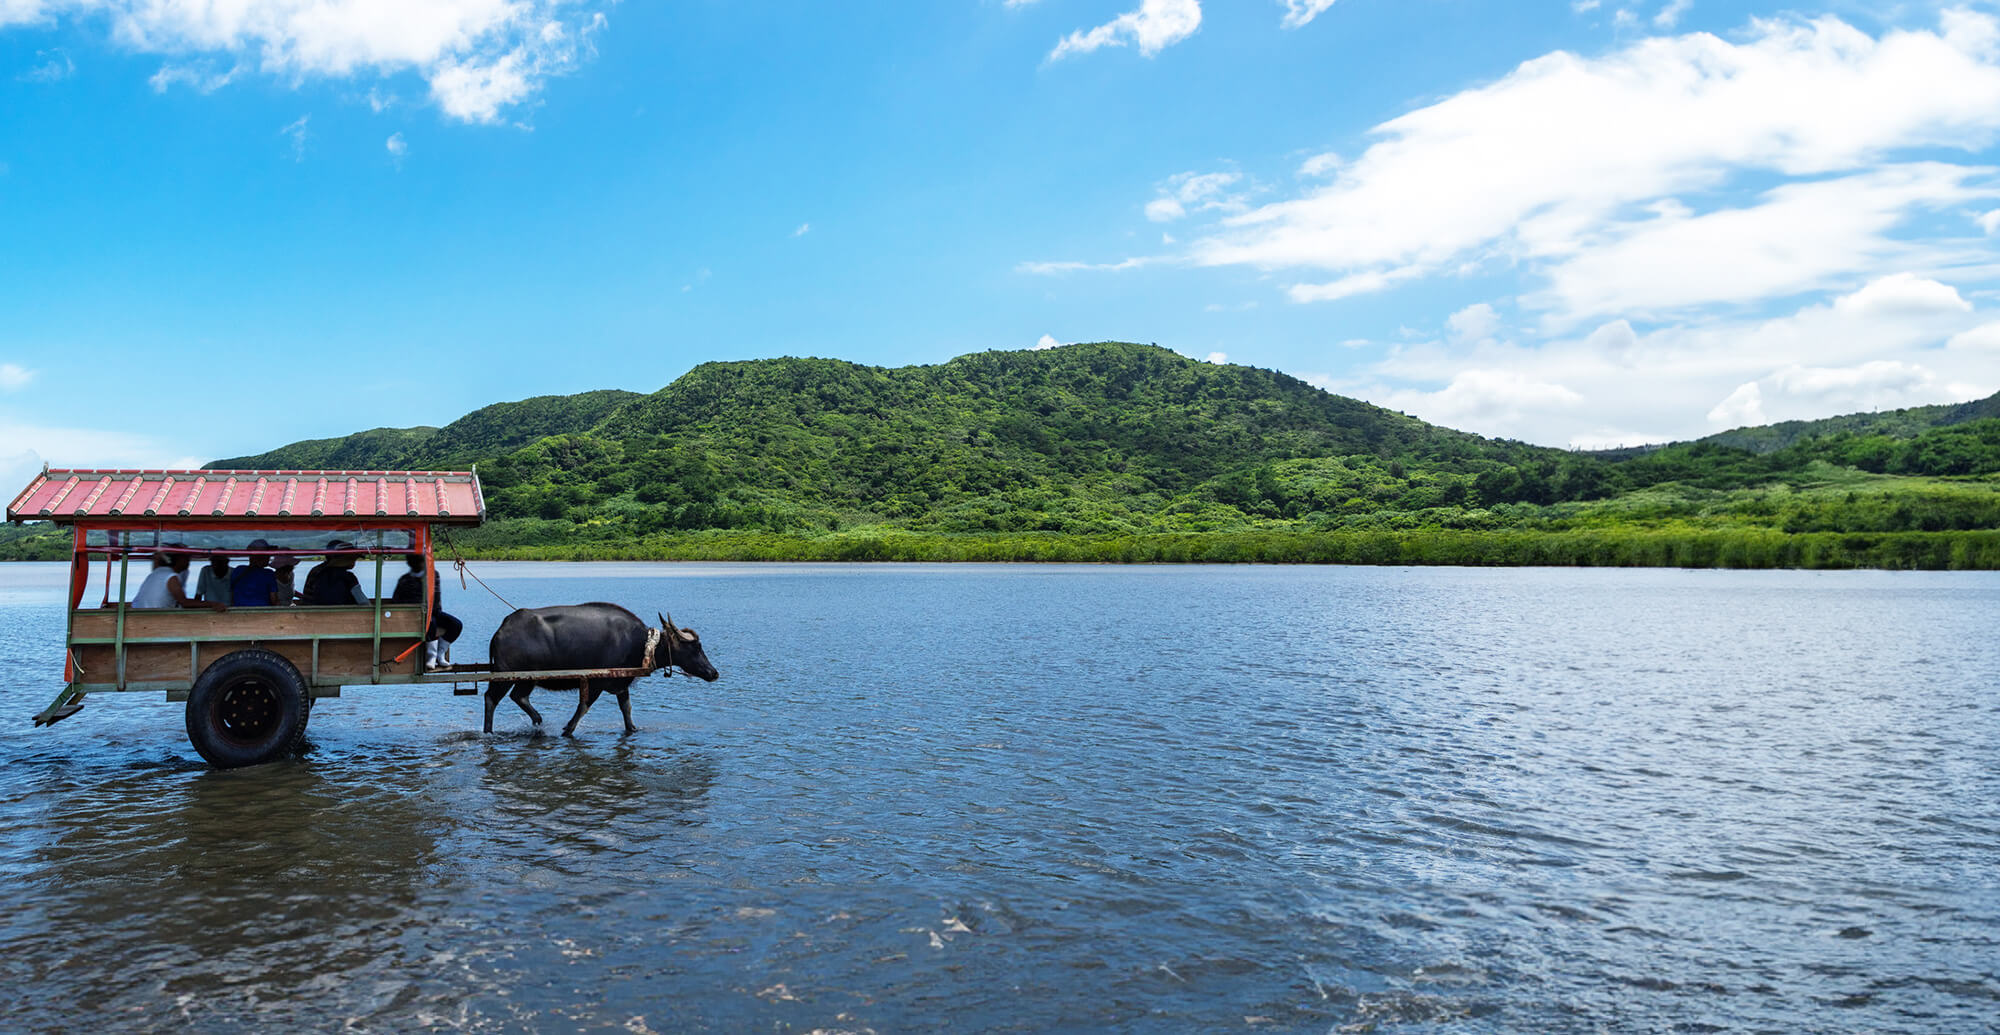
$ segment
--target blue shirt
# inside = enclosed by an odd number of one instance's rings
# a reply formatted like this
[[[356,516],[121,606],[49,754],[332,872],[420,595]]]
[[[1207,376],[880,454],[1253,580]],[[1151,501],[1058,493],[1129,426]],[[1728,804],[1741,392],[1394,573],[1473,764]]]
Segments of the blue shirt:
[[[271,595],[277,587],[276,573],[268,568],[243,567],[236,570],[231,580],[230,605],[236,607],[271,606]]]

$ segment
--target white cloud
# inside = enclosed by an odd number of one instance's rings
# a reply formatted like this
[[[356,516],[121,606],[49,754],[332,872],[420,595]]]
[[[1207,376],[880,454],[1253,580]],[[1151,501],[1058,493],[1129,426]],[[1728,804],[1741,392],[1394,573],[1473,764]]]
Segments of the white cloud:
[[[1963,182],[1988,170],[1919,162],[1841,178],[1789,184],[1767,191],[1750,207],[1722,209],[1698,216],[1667,210],[1648,219],[1604,228],[1595,235],[1591,245],[1547,265],[1548,288],[1523,299],[1531,306],[1550,310],[1558,323],[1615,313],[1662,313],[1719,303],[1747,303],[1833,287],[1855,274],[1911,261],[1916,250],[1888,236],[1916,212],[1983,194]]]
[[[1046,350],[1061,347],[1064,343],[1059,341],[1049,334],[1043,334],[1032,348],[1037,351]]]
[[[1573,409],[1583,402],[1583,396],[1564,385],[1537,380],[1513,370],[1476,368],[1459,372],[1445,388],[1434,392],[1404,391],[1390,392],[1379,404],[1408,412],[1425,414],[1427,419],[1453,427],[1503,426],[1519,421],[1523,413]]]
[[[391,135],[385,142],[385,147],[389,155],[399,164],[408,152],[408,145],[400,131]]]
[[[1569,319],[1631,307],[1674,307],[1743,299],[1754,290],[1715,272],[1732,266],[1690,247],[1791,230],[1817,234],[1849,267],[1807,248],[1785,249],[1781,237],[1753,259],[1755,291],[1793,292],[1904,259],[1890,234],[1927,207],[1993,195],[1989,187],[1969,183],[1991,172],[1930,162],[1883,166],[1896,151],[1984,147],[2000,128],[2000,66],[1990,42],[1997,26],[1989,15],[1959,12],[1934,31],[1896,31],[1873,37],[1829,16],[1810,22],[1756,21],[1737,42],[1702,33],[1641,40],[1594,59],[1558,52],[1526,62],[1508,75],[1375,127],[1376,141],[1326,184],[1230,218],[1191,246],[1191,259],[1200,265],[1330,271],[1347,277],[1400,270],[1403,276],[1449,274],[1481,262],[1517,265],[1530,276],[1560,274],[1566,282],[1537,300],[1548,307],[1581,306]],[[1720,191],[1748,175],[1779,178],[1750,209],[1723,209]],[[1590,272],[1599,259],[1617,260],[1657,263],[1642,276],[1627,268],[1609,283]],[[1864,208],[1821,232],[1811,225],[1832,205],[1853,201]],[[1310,285],[1290,292],[1301,301],[1356,294]],[[1695,199],[1711,206],[1705,214],[1688,208]],[[1688,276],[1700,287],[1671,287]]]
[[[1654,15],[1653,23],[1657,28],[1670,29],[1676,26],[1680,18],[1692,5],[1692,0],[1671,0]]]
[[[1571,7],[1572,11],[1579,14],[1588,12],[1596,9],[1601,6],[1601,0],[1572,0]]]
[[[1295,302],[1331,301],[1352,296],[1380,292],[1398,283],[1421,275],[1425,272],[1422,268],[1413,266],[1392,270],[1376,271],[1372,270],[1354,274],[1321,284],[1296,284],[1287,289],[1288,296]]]
[[[1198,29],[1202,17],[1199,0],[1142,0],[1140,8],[1121,15],[1110,22],[1089,30],[1079,30],[1062,39],[1049,55],[1048,60],[1053,61],[1076,54],[1090,53],[1106,46],[1136,45],[1143,56],[1152,57],[1166,47],[1185,40]]]
[[[590,56],[590,37],[605,24],[597,0],[89,0],[0,0],[0,25],[72,19],[81,27],[109,26],[111,41],[133,52],[196,60],[195,65],[169,64],[150,80],[157,91],[181,82],[208,91],[227,83],[235,71],[219,77],[195,69],[217,57],[292,83],[319,77],[390,76],[412,70],[427,81],[432,98],[449,116],[471,122],[496,122],[504,110],[526,103],[550,77],[565,74]]]
[[[811,231],[811,224],[808,222],[800,224],[792,233],[792,237],[802,237]]]
[[[1349,386],[1349,393],[1457,428],[1547,444],[1632,444],[1631,428],[1649,429],[1651,441],[1694,438],[1726,427],[1982,397],[2000,388],[2000,368],[1992,360],[2000,345],[2000,315],[1961,309],[1956,288],[1925,277],[1889,275],[1840,296],[1771,318],[1720,317],[1659,326],[1642,332],[1625,320],[1610,320],[1583,334],[1526,344],[1498,339],[1419,341],[1393,347]],[[1510,398],[1533,400],[1533,385],[1559,385],[1579,398],[1546,392],[1541,405],[1500,405]],[[1478,371],[1512,375],[1512,384],[1459,378]]]
[[[173,86],[184,85],[204,95],[213,93],[232,82],[242,69],[241,65],[224,72],[213,72],[204,67],[200,68],[186,65],[163,65],[148,81],[150,87],[157,93],[163,93]]]
[[[43,83],[54,83],[68,78],[74,74],[76,66],[62,47],[44,51],[36,51],[37,63],[16,77],[21,81]],[[0,24],[5,24],[4,13],[0,13]]]
[[[1710,422],[1723,428],[1743,427],[1769,423],[1763,409],[1761,387],[1754,381],[1740,385],[1706,415]]]
[[[1948,349],[1991,352],[2000,353],[2000,320],[1983,324],[1952,336],[1946,343]]]
[[[12,363],[0,363],[0,391],[11,392],[17,391],[27,386],[35,376],[35,372]]]
[[[1975,222],[1979,225],[1983,232],[1990,236],[2000,230],[2000,208],[1986,212],[1975,218]]]
[[[1741,385],[1708,414],[1709,421],[1720,429],[1857,412],[1869,412],[1938,402],[1942,397],[1959,402],[1985,393],[1974,390],[1969,393],[1942,382],[1937,374],[1924,366],[1895,360],[1876,360],[1844,367],[1787,366],[1762,379]]]
[[[1487,303],[1478,303],[1460,310],[1449,317],[1446,322],[1456,340],[1468,342],[1474,342],[1491,337],[1499,326],[1499,317],[1493,306]]]
[[[1871,281],[1860,289],[1836,300],[1834,304],[1836,312],[1852,316],[1914,316],[1971,312],[1972,307],[1954,287],[1907,272],[1900,272]]]
[[[1283,0],[1286,12],[1281,22],[1282,28],[1295,29],[1304,26],[1332,6],[1335,0]]]
[[[1038,275],[1058,275],[1076,272],[1119,272],[1159,264],[1167,260],[1163,257],[1135,257],[1111,263],[1091,263],[1076,261],[1030,261],[1017,264],[1015,271]]]
[[[0,455],[0,492],[9,498],[27,483],[46,463],[59,467],[151,468],[183,469],[199,467],[205,459],[186,455],[150,437],[120,432],[23,424],[0,415],[0,442],[6,445]]]
[[[1153,222],[1165,222],[1180,219],[1192,212],[1220,211],[1227,213],[1243,212],[1247,207],[1241,194],[1230,193],[1227,189],[1242,180],[1241,174],[1234,172],[1196,173],[1183,171],[1157,186],[1157,196],[1145,206],[1145,216]]]
[[[289,138],[289,145],[293,160],[298,163],[303,161],[307,141],[309,136],[308,125],[311,115],[307,114],[281,128],[277,134]]]
[[[1228,354],[1221,351],[1212,351],[1206,356],[1204,361],[1210,364],[1221,365],[1228,363]]]
[[[1302,162],[1296,174],[1302,178],[1320,178],[1340,170],[1345,163],[1339,154],[1332,152],[1326,152],[1311,156]]]

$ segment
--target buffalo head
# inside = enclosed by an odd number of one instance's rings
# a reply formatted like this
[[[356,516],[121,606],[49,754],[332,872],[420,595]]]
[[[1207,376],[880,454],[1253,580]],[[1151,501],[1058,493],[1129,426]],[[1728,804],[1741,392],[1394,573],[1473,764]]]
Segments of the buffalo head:
[[[693,629],[677,627],[668,616],[661,614],[663,636],[655,659],[664,667],[678,667],[689,675],[711,682],[719,679],[719,673],[706,657],[697,633]]]

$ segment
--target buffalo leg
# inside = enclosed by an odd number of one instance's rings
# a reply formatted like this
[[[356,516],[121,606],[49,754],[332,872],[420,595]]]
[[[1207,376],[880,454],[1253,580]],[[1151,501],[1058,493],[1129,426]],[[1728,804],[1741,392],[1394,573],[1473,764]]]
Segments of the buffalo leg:
[[[493,732],[493,722],[495,710],[500,700],[506,695],[509,684],[504,682],[496,681],[491,683],[484,695],[484,732],[489,734]]]
[[[633,722],[630,703],[629,690],[616,692],[616,698],[624,720],[624,731],[628,734],[637,732],[638,728]]]
[[[579,690],[579,700],[577,710],[563,731],[564,736],[573,736],[575,728],[580,720],[603,691],[596,688],[585,688]]]
[[[510,698],[529,716],[534,727],[539,730],[543,723],[543,717],[529,702],[529,698],[535,685],[531,682],[515,683]]]

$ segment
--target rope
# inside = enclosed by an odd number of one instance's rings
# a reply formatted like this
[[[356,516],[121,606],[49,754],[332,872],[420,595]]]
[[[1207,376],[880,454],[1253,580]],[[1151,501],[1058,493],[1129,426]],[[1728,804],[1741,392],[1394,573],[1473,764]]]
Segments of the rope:
[[[477,574],[470,571],[467,563],[448,534],[441,531],[441,538],[452,554],[454,566],[460,577],[462,590],[468,589],[465,580],[468,576],[484,588],[511,611],[519,609],[481,580]]]

